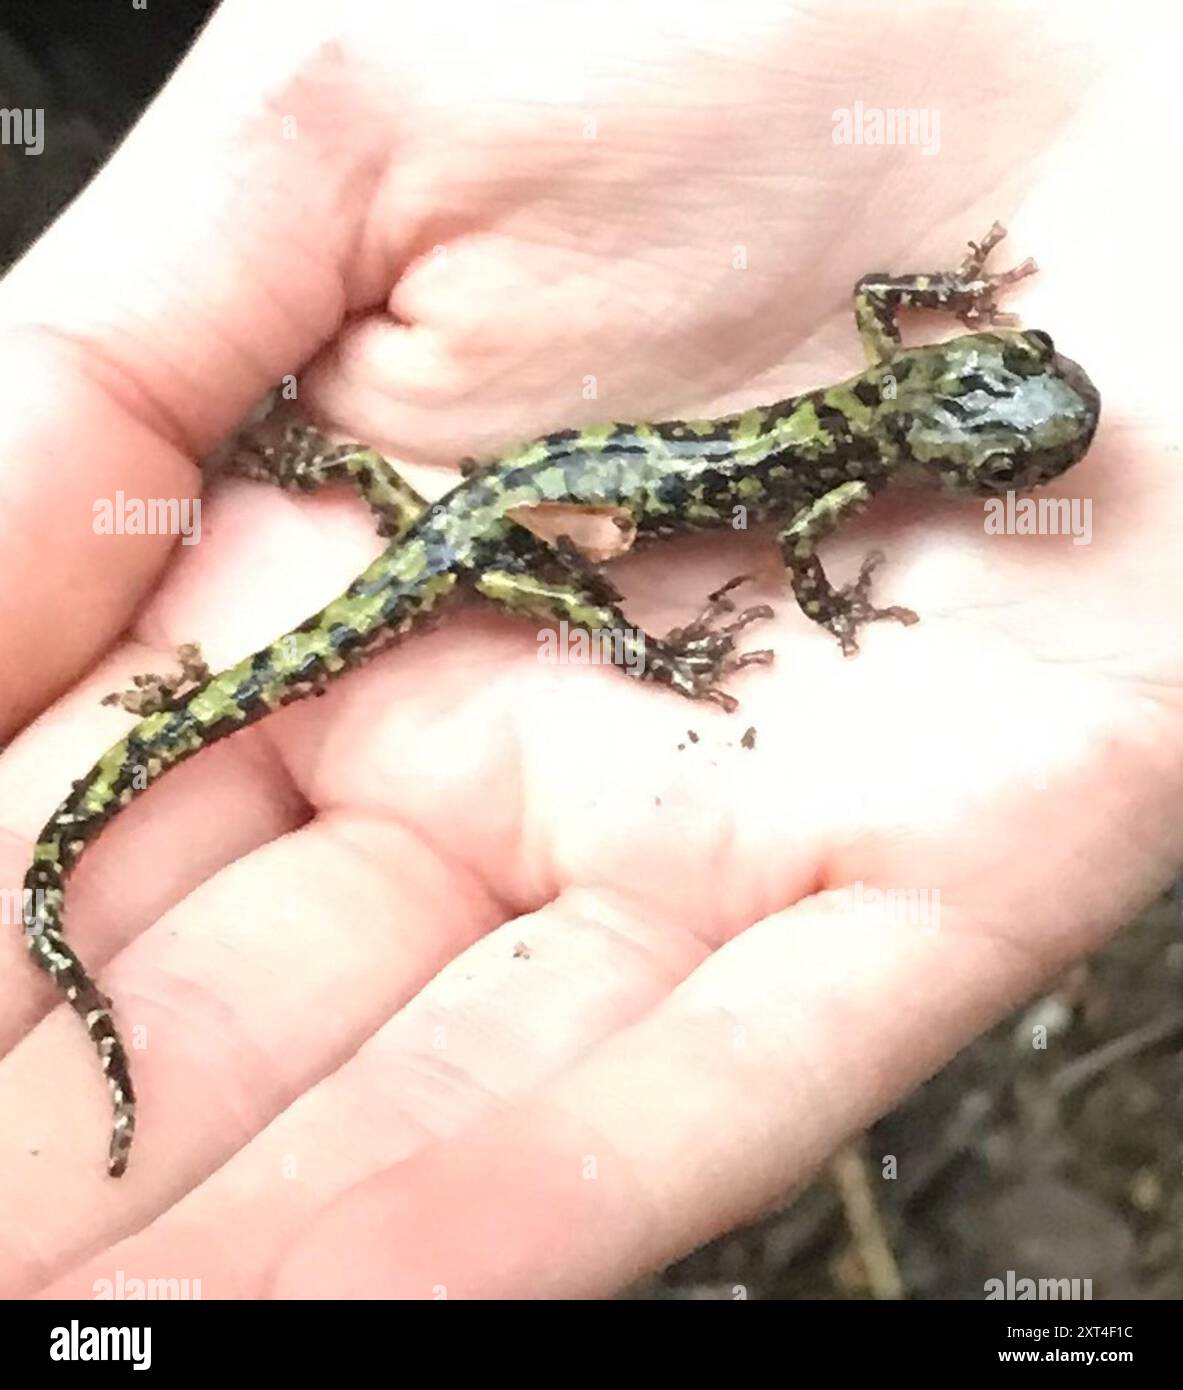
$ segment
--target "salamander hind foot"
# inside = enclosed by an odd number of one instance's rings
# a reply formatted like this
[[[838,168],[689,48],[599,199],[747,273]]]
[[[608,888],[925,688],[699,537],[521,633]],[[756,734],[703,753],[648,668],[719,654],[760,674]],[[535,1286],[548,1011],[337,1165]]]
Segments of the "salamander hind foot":
[[[647,652],[645,676],[671,687],[688,698],[714,702],[730,713],[738,707],[738,701],[716,684],[720,677],[748,666],[770,664],[775,653],[768,649],[741,653],[735,651],[737,634],[754,622],[773,618],[773,609],[767,604],[756,605],[736,613],[735,604],[726,596],[749,576],[739,576],[709,595],[706,607],[691,623],[671,631]],[[720,619],[733,614],[731,621],[718,626]]]
[[[117,705],[140,717],[175,708],[195,690],[209,679],[212,673],[202,654],[198,643],[184,643],[177,648],[177,657],[181,671],[165,676],[153,673],[134,675],[132,689],[108,694],[101,699],[102,705]]]

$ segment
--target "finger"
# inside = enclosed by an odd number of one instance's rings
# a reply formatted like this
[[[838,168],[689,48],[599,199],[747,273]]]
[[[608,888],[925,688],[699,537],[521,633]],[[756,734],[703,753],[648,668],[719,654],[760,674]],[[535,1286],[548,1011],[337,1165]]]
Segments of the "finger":
[[[20,891],[32,843],[68,788],[135,722],[127,712],[102,706],[103,695],[129,687],[136,672],[176,670],[175,642],[202,635],[206,657],[219,668],[293,624],[317,605],[317,592],[341,588],[379,543],[346,504],[314,507],[315,519],[259,488],[229,488],[210,509],[208,534],[200,546],[182,547],[180,560],[139,624],[159,648],[125,647],[15,740],[0,757],[0,883],[3,890],[0,954],[13,968],[0,972],[0,1052],[58,1000],[48,980],[22,960]],[[284,756],[286,745],[271,732],[292,718],[286,713],[202,752],[120,812],[82,858],[68,888],[67,930],[95,969],[213,872],[313,815]],[[316,705],[320,719],[330,719],[335,702],[331,697]],[[207,812],[214,803],[225,809],[216,818]]]
[[[603,1295],[746,1219],[808,1177],[844,1137],[860,1130],[1034,984],[1047,967],[947,914],[931,936],[874,913],[835,912],[817,900],[762,922],[714,954],[650,1016],[600,1047],[521,1108],[430,1148],[350,1190],[300,1240],[278,1271],[272,1292],[292,1297],[549,1297]],[[555,1231],[562,1231],[562,1260],[554,1259]]]
[[[0,418],[0,551],[8,565],[0,593],[0,648],[5,654],[0,739],[29,716],[108,644],[167,560],[177,526],[145,534],[122,509],[129,499],[175,510],[199,489],[192,464],[284,372],[306,360],[336,329],[346,308],[352,256],[380,164],[373,152],[388,119],[348,105],[325,119],[325,74],[314,71],[321,20],[309,9],[295,9],[279,42],[268,19],[251,5],[228,7],[211,25],[164,93],[91,186],[0,284],[0,370],[8,398],[21,404]],[[286,139],[280,111],[299,126],[306,138]],[[277,104],[260,109],[260,90]]]
[[[203,1296],[258,1297],[278,1259],[333,1197],[442,1133],[453,1133],[512,1103],[593,1043],[643,1015],[703,958],[706,947],[682,931],[679,921],[637,911],[636,904],[615,895],[573,890],[529,916],[508,922],[473,945],[432,980],[400,1014],[380,1029],[350,1060],[293,1103],[240,1153],[152,1226],[70,1274],[61,1287],[86,1288],[115,1268],[145,1270],[159,1259],[181,1263],[202,1279]],[[230,1223],[250,1232],[250,1238],[229,1249],[220,1234]]]
[[[0,1222],[18,1251],[39,1250],[40,1268],[18,1259],[5,1275],[18,1288],[158,1215],[179,1193],[198,1183],[299,1095],[340,1064],[447,960],[503,915],[485,891],[395,825],[345,814],[327,817],[256,852],[212,878],[114,960],[104,976],[131,1056],[140,1103],[140,1133],[126,1179],[113,1183],[102,1161],[110,1118],[96,1064],[67,1008],[58,1009],[19,1043],[0,1064],[0,1105],[12,1120],[0,1134]],[[48,1209],[36,1196],[48,1190],[60,1195]]]
[[[29,862],[29,847],[69,787],[134,723],[133,715],[101,705],[103,695],[130,687],[134,673],[175,671],[178,642],[203,637],[203,654],[219,670],[300,621],[328,595],[341,590],[381,544],[347,497],[315,499],[308,507],[286,505],[286,498],[250,485],[231,485],[208,509],[208,529],[200,546],[182,547],[179,559],[137,625],[155,648],[125,647],[25,731],[0,755],[0,949],[0,958],[12,962],[12,970],[0,970],[0,1052],[58,1000],[48,981],[21,959],[21,884]],[[335,688],[323,700],[285,711],[201,752],[119,813],[82,857],[67,890],[66,928],[92,968],[99,968],[138,933],[218,869],[311,818],[314,812],[302,788],[304,762],[318,759],[319,730],[331,724],[342,704]],[[358,719],[354,755],[364,762],[366,730]],[[214,803],[225,809],[216,818],[207,812]]]

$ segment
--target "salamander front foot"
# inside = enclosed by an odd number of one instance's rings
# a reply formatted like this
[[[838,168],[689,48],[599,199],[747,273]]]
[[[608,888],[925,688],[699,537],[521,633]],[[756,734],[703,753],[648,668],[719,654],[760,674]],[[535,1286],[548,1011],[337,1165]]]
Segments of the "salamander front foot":
[[[874,621],[889,620],[910,626],[919,621],[919,616],[913,610],[900,606],[877,608],[870,603],[869,597],[873,572],[883,563],[884,557],[882,551],[872,551],[863,559],[858,578],[835,593],[828,613],[820,621],[838,640],[845,656],[855,655],[858,650],[856,635],[861,627]]]

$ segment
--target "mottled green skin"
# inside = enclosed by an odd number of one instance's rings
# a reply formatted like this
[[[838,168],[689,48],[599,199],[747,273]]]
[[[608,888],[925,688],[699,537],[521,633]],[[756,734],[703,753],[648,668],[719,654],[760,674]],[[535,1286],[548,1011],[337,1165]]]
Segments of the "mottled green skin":
[[[853,652],[857,627],[876,618],[915,621],[908,609],[874,609],[867,598],[871,564],[843,591],[831,587],[815,554],[818,541],[877,492],[898,481],[925,482],[963,493],[994,494],[1035,486],[1061,473],[1086,452],[1098,421],[1099,399],[1088,378],[1039,332],[994,331],[969,334],[942,344],[900,350],[894,315],[903,304],[952,309],[974,322],[991,317],[993,290],[1026,270],[999,277],[982,276],[980,263],[1001,232],[997,228],[955,274],[865,278],[855,290],[856,318],[871,366],[835,386],[718,419],[606,425],[562,431],[512,449],[476,469],[430,509],[372,449],[332,446],[306,427],[289,429],[274,443],[256,442],[237,457],[236,472],[307,490],[338,480],[351,481],[366,496],[391,544],[343,593],[299,627],[226,671],[208,677],[195,654],[185,667],[195,688],[152,677],[128,704],[145,715],[75,786],[44,828],[27,879],[26,937],[32,956],[52,976],[85,1021],[111,1085],[115,1118],[108,1167],[113,1176],[124,1171],[134,1129],[135,1102],[127,1061],[105,1000],[63,938],[64,881],[85,846],[117,811],[170,767],[277,708],[321,689],[328,680],[421,624],[443,601],[463,587],[514,611],[622,634],[620,663],[687,696],[728,702],[714,681],[746,660],[734,654],[734,636],[746,622],[771,610],[756,608],[721,629],[712,620],[730,606],[719,599],[702,620],[661,640],[636,631],[618,608],[612,586],[567,543],[551,548],[512,519],[512,512],[546,503],[610,507],[640,539],[735,524],[739,507],[748,521],[779,521],[781,550],[801,609]]]

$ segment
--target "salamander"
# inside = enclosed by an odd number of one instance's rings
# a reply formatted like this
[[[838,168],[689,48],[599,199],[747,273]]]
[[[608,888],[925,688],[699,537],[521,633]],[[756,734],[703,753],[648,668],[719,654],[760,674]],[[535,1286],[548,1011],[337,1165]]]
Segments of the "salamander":
[[[135,1097],[128,1059],[108,1001],[64,936],[65,886],[81,854],[118,811],[169,770],[212,743],[307,695],[396,640],[419,630],[454,596],[474,593],[514,614],[613,636],[613,660],[635,676],[732,710],[737,702],[718,684],[728,673],[772,659],[768,651],[738,651],[739,633],[772,611],[763,604],[736,613],[730,584],[712,594],[698,619],[659,638],[632,627],[608,578],[567,535],[550,544],[521,521],[539,509],[595,508],[615,519],[622,545],[733,524],[740,509],[747,521],[776,523],[781,554],[799,609],[853,655],[860,627],[877,620],[915,623],[911,609],[871,604],[871,575],[882,556],[869,554],[854,582],[835,588],[816,554],[820,543],[885,488],[905,482],[987,497],[1038,487],[1083,457],[1099,424],[1100,396],[1085,373],[1040,330],[1020,331],[996,307],[997,292],[1036,270],[1030,260],[1000,275],[985,272],[985,258],[1006,233],[997,223],[954,271],[906,275],[868,274],[854,288],[854,316],[868,366],[845,381],[718,418],[602,424],[553,432],[466,467],[458,484],[430,507],[376,450],[357,444],[338,445],[299,420],[259,428],[232,451],[231,471],[301,491],[345,481],[362,493],[389,544],[339,596],[298,626],[219,674],[210,671],[193,644],[182,649],[178,675],[137,677],[136,690],[114,697],[140,719],[71,789],[40,834],[25,882],[24,933],[30,956],[54,981],[84,1023],[108,1081],[114,1110],[107,1171],[117,1177],[126,1169],[135,1127]],[[948,311],[973,331],[936,344],[904,347],[896,319],[908,307]]]

